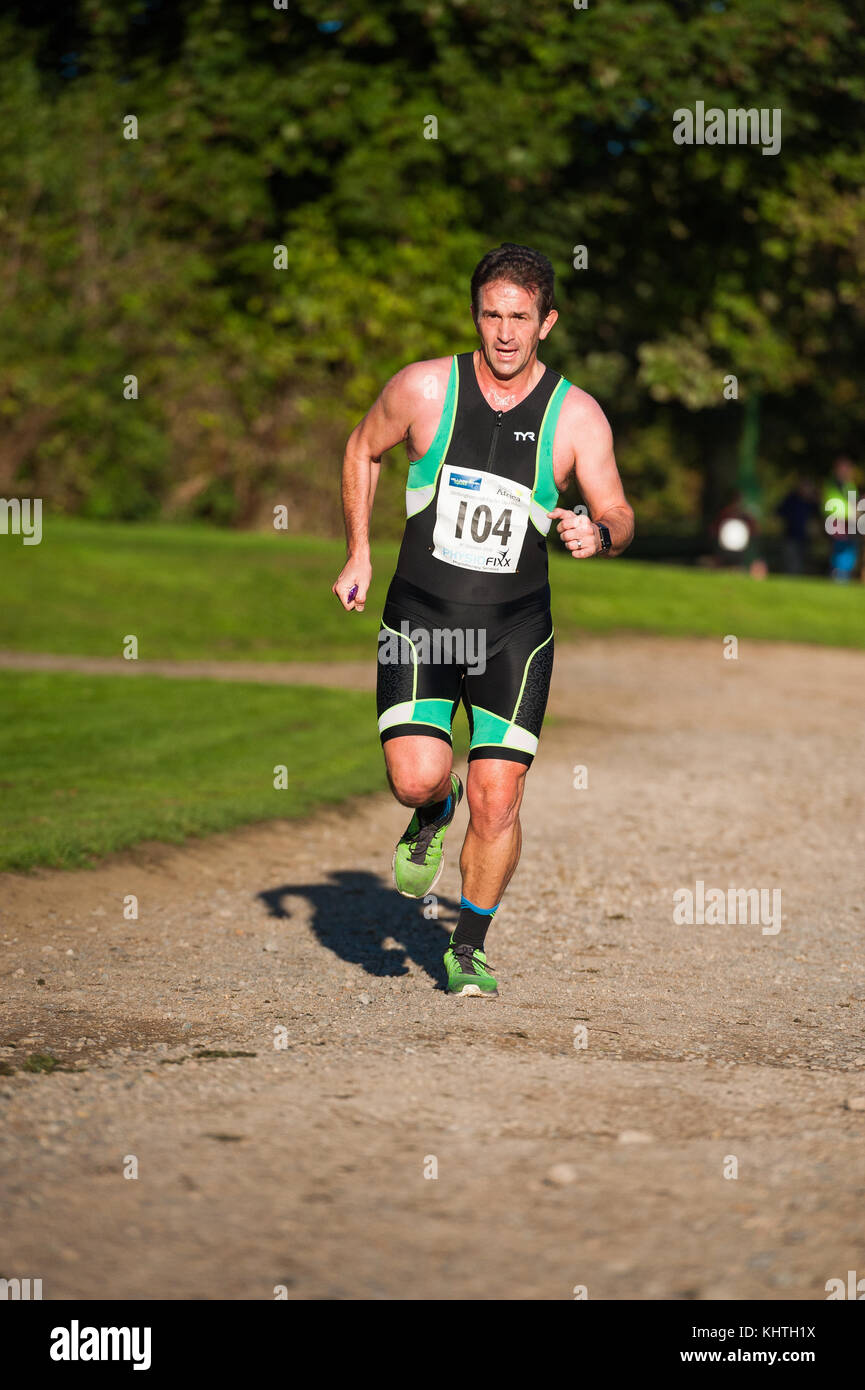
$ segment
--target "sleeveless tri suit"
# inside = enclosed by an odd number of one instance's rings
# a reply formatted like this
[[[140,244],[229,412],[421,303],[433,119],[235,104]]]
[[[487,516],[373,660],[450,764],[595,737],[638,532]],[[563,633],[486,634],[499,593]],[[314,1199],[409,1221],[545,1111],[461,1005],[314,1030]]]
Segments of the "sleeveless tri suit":
[[[471,351],[453,357],[440,423],[428,452],[409,467],[406,491],[407,520],[395,574],[388,590],[379,636],[377,698],[381,742],[407,734],[434,736],[450,742],[452,721],[461,700],[466,708],[471,735],[469,759],[494,757],[530,764],[535,753],[546,706],[553,663],[553,641],[546,541],[558,495],[553,473],[553,441],[561,406],[570,383],[547,367],[532,391],[511,411],[495,411],[480,392]]]

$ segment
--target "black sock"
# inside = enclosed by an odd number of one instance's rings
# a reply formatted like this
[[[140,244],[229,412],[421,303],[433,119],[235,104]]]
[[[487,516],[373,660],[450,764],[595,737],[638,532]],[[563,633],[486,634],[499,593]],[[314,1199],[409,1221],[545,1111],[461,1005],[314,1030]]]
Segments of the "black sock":
[[[418,819],[419,826],[423,827],[441,819],[450,811],[452,798],[450,794],[446,799],[423,806],[415,808]]]
[[[460,916],[451,942],[455,946],[465,944],[483,950],[486,934],[499,904],[489,909],[478,908],[462,895]]]

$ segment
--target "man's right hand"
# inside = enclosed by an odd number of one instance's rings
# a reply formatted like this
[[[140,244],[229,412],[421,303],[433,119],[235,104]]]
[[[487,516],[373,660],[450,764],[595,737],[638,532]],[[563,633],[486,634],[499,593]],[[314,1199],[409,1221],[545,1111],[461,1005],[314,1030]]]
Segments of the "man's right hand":
[[[340,600],[346,611],[363,611],[372,576],[371,562],[367,559],[354,559],[350,556],[331,590]],[[350,591],[356,584],[358,592],[350,602],[348,596]]]

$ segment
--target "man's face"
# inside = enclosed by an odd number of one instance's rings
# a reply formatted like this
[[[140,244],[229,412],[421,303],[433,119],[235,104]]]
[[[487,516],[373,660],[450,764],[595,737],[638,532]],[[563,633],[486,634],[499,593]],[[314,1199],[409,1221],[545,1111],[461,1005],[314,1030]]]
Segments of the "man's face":
[[[481,351],[490,370],[501,379],[508,380],[518,375],[531,361],[540,341],[546,337],[556,320],[557,312],[552,309],[543,323],[539,323],[536,294],[507,281],[501,280],[491,282],[483,286],[480,292],[479,314],[474,318],[481,342]]]

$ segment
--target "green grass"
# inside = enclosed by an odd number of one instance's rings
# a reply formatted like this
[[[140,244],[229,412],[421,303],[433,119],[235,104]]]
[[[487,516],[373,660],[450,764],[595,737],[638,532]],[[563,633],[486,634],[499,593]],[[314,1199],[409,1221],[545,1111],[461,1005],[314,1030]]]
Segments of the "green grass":
[[[256,821],[302,816],[309,808],[384,786],[373,695],[335,689],[160,679],[0,673],[0,868],[22,870],[38,865],[80,866],[146,839],[174,842]],[[140,658],[297,660],[366,659],[373,663],[380,610],[396,556],[395,545],[376,548],[374,585],[365,615],[345,615],[329,591],[345,553],[339,542],[223,532],[199,526],[141,526],[89,523],[48,517],[41,546],[25,548],[15,536],[0,537],[0,649],[118,657],[127,634],[138,636]],[[553,553],[551,576],[558,639],[631,630],[667,634],[765,638],[865,647],[865,587],[774,577],[758,583],[743,575],[618,561],[581,564]],[[273,789],[273,767],[289,767],[289,790]],[[456,751],[466,751],[465,719],[458,716]]]
[[[275,535],[226,532],[200,526],[134,525],[73,521],[47,516],[41,546],[24,546],[16,536],[0,537],[0,588],[7,599],[0,607],[0,648],[98,656],[119,656],[127,633],[139,638],[139,658],[297,660],[372,659],[380,611],[398,551],[394,544],[374,549],[374,582],[365,614],[344,614],[329,589],[345,558],[341,542]],[[550,570],[558,637],[565,640],[586,632],[646,631],[670,635],[726,635],[865,647],[865,585],[840,587],[823,580],[773,576],[760,583],[738,573],[679,568],[621,560],[579,563],[553,553]]]
[[[44,522],[42,545],[25,547],[16,536],[0,537],[0,592],[16,594],[16,602],[3,604],[0,616],[0,648],[98,656],[120,656],[127,633],[138,637],[140,658],[297,660],[371,656],[376,650],[376,603],[381,604],[387,586],[386,561],[395,562],[396,546],[384,552],[371,605],[365,615],[346,615],[329,589],[343,564],[344,548],[338,542],[264,534],[235,533],[202,526],[132,525],[72,521],[48,517]]]
[[[574,637],[581,629],[594,632],[637,631],[676,636],[723,636],[810,643],[843,647],[865,647],[865,585],[838,586],[826,580],[772,576],[759,582],[738,571],[672,567],[621,560],[580,563],[560,555],[551,556],[551,585],[558,638]]]
[[[317,806],[386,787],[373,694],[319,688],[134,677],[0,672],[0,870],[25,870],[36,866],[79,867],[147,839],[181,844],[186,839],[258,821],[300,818]],[[454,728],[456,754],[465,755],[468,743],[467,719],[461,709]],[[288,767],[288,789],[273,788],[275,766]]]
[[[21,870],[40,864],[74,868],[148,838],[171,842],[260,820],[301,817],[310,807],[385,786],[372,695],[315,688],[163,679],[0,673],[0,869]],[[275,790],[273,768],[280,763],[289,767],[288,790]]]

